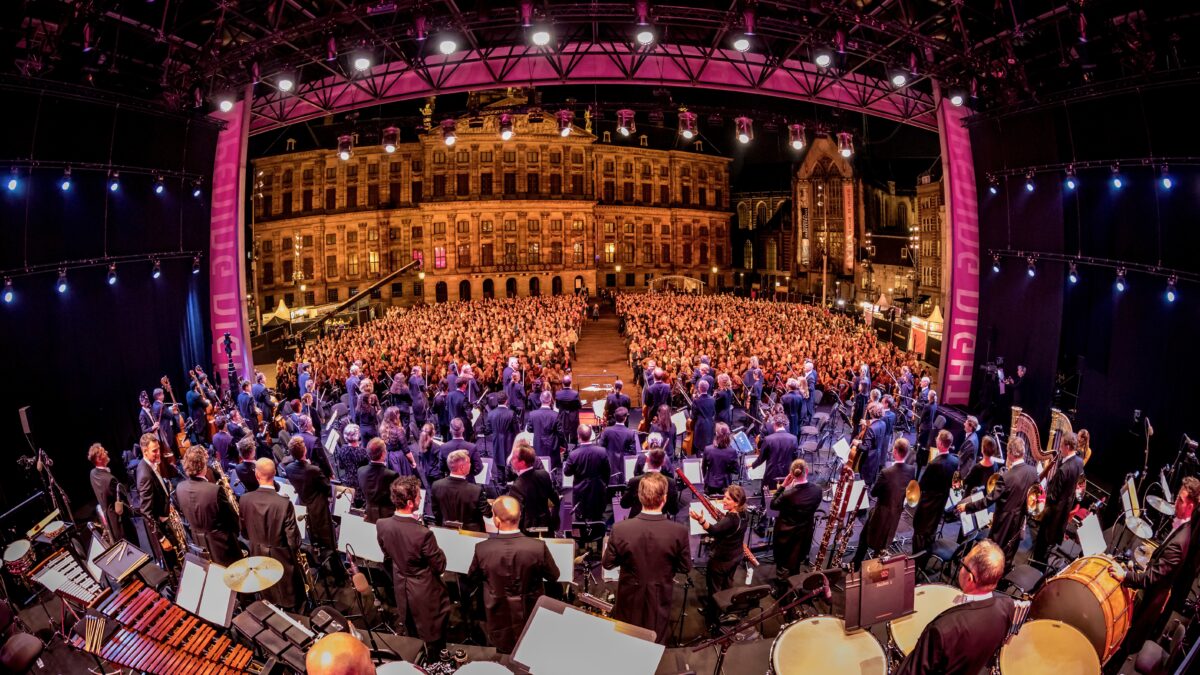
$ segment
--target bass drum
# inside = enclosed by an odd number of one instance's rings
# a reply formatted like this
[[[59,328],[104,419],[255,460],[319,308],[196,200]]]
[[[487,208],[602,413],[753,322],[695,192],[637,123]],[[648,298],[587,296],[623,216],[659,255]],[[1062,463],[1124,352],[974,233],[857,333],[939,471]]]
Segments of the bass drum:
[[[916,587],[914,595],[914,609],[913,613],[888,623],[888,630],[894,644],[900,653],[906,657],[914,648],[921,634],[929,623],[943,612],[954,606],[955,599],[962,595],[962,591],[954,587],[941,584],[923,584]]]
[[[1028,615],[1029,620],[1048,619],[1061,621],[1079,630],[1092,644],[1101,662],[1106,662],[1119,648],[1130,627],[1132,612],[1132,603],[1128,590],[1122,586],[1124,571],[1116,561],[1106,556],[1088,556],[1077,559],[1044,584],[1034,597]]]
[[[1001,649],[999,656],[999,675],[1101,675],[1100,662],[1088,639],[1076,629],[1060,621],[1037,620],[1024,623],[1017,634]]]
[[[772,675],[806,675],[810,673],[831,673],[863,675],[887,675],[887,662],[883,648],[870,632],[862,630],[846,635],[843,620],[833,617],[819,616],[792,623],[784,627],[777,636],[771,648],[770,661]]]

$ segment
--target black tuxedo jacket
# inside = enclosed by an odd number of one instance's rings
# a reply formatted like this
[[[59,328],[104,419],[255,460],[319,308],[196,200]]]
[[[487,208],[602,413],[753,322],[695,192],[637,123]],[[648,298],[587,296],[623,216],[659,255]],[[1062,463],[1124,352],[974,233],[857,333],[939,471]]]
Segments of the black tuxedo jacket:
[[[296,491],[299,503],[305,506],[306,510],[307,531],[310,542],[328,549],[333,549],[335,545],[330,503],[331,483],[319,465],[306,461],[292,461],[286,468],[287,478]]]
[[[176,499],[183,516],[187,520],[193,538],[197,544],[207,549],[212,561],[223,566],[227,566],[242,558],[241,546],[238,541],[239,522],[231,504],[221,495],[219,486],[197,477],[193,477],[180,483],[176,489]]]
[[[989,532],[989,538],[1001,547],[1005,554],[1007,561],[1011,561],[1018,549],[1022,530],[1026,519],[1026,496],[1029,488],[1037,481],[1038,473],[1036,467],[1024,461],[999,475],[995,499],[991,500],[986,499],[968,504],[967,511],[978,511],[993,503],[996,505]]]
[[[481,585],[486,619],[486,630],[492,646],[502,653],[511,653],[535,604],[548,588],[557,583],[560,572],[546,544],[540,540],[517,533],[499,535],[478,543],[467,575],[475,586]]]
[[[674,597],[674,575],[690,573],[692,565],[687,526],[669,520],[663,515],[641,514],[615,524],[603,555],[603,566],[607,569],[620,568],[616,601],[612,616],[616,620],[628,622],[655,631],[658,644],[665,644],[670,631],[672,602]]]
[[[783,567],[792,573],[799,572],[799,562],[808,558],[814,532],[814,516],[822,501],[822,489],[813,483],[794,484],[785,489],[781,488],[776,491],[770,501],[770,508],[779,512],[775,522],[775,538],[774,547],[777,566]]]
[[[433,483],[431,487],[432,511],[437,525],[443,525],[447,520],[461,523],[463,529],[479,532],[485,532],[484,518],[492,514],[491,507],[488,502],[484,488],[465,479],[448,476]]]
[[[912,652],[907,656],[894,673],[898,675],[976,675],[982,671],[1002,646],[1007,635],[1013,611],[1012,599],[1002,594],[993,594],[992,598],[955,606],[944,611],[926,626]]]
[[[639,515],[643,509],[638,496],[638,490],[641,480],[646,474],[642,473],[629,480],[621,499],[620,504],[623,508],[629,509],[628,518],[633,518]],[[663,512],[673,518],[679,511],[678,489],[675,476],[666,472],[665,467],[662,473],[667,479],[668,485],[668,496]]]
[[[411,615],[421,641],[436,643],[443,639],[451,607],[441,575],[445,571],[446,559],[432,532],[414,518],[393,515],[379,521],[377,525],[377,538],[392,574],[397,612],[402,626]]]
[[[882,471],[878,480],[871,489],[871,496],[877,500],[869,516],[863,531],[863,540],[868,547],[877,552],[887,547],[893,539],[903,512],[903,502],[908,483],[916,477],[916,466],[905,463],[894,463]]]
[[[520,529],[527,534],[530,527],[548,527],[551,535],[559,528],[559,510],[560,498],[554,487],[550,474],[539,466],[528,470],[517,477],[509,486],[507,492],[521,503],[521,518]]]
[[[393,482],[399,477],[398,473],[383,464],[372,462],[358,469],[358,485],[363,494],[366,512],[365,517],[366,522],[373,523],[393,515],[395,511],[391,498],[390,488]]]
[[[929,463],[919,482],[921,497],[915,512],[913,521],[914,533],[924,536],[933,534],[943,516],[946,502],[949,497],[953,474],[959,467],[958,457],[950,453],[940,454]]]
[[[283,565],[284,573],[281,581],[261,593],[265,599],[285,608],[296,608],[303,590],[303,581],[295,556],[300,544],[300,537],[293,505],[289,500],[268,486],[249,491],[240,498],[239,505],[242,532],[248,540],[251,555],[273,557]]]

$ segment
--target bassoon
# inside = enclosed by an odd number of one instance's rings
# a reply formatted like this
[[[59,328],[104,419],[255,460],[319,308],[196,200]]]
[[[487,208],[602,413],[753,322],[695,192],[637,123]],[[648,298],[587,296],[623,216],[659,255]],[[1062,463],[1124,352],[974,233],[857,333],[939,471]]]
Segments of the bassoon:
[[[675,469],[677,475],[683,482],[688,489],[696,496],[707,511],[714,520],[720,520],[724,514],[718,510],[704,494],[697,490],[693,483],[687,478],[683,471],[682,466]],[[752,552],[748,545],[743,540],[743,552],[748,562],[755,567],[759,566],[759,562]]]
[[[849,505],[850,489],[853,483],[854,471],[859,446],[857,442],[862,440],[868,427],[864,424],[856,439],[856,443],[852,445],[847,459],[841,468],[836,488],[830,506],[830,511],[826,519],[826,524],[816,560],[819,567],[824,567],[826,556],[836,524],[840,530],[842,517]]]

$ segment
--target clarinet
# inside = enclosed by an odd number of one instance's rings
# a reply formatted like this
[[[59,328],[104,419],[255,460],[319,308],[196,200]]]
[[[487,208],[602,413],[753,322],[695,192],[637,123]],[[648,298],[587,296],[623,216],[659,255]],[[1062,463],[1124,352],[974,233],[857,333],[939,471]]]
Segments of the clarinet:
[[[704,494],[697,490],[693,483],[686,477],[681,467],[676,467],[675,471],[677,475],[691,492],[696,496],[707,511],[716,521],[724,516],[711,502]],[[747,544],[743,541],[743,552],[748,562],[755,567],[759,566],[759,562],[752,552]]]

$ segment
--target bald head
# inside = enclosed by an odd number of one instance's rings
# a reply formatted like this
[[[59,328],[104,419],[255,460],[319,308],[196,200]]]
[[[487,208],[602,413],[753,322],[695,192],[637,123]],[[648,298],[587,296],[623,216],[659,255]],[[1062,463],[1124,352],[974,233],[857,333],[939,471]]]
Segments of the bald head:
[[[348,633],[340,632],[329,634],[314,643],[308,652],[306,659],[306,668],[309,675],[376,675],[376,670],[370,658],[370,651],[364,643]]]
[[[520,503],[513,497],[505,495],[496,499],[492,506],[493,516],[498,529],[512,530],[517,528],[520,518]]]
[[[255,474],[260,486],[268,486],[273,485],[276,472],[276,466],[274,460],[267,458],[261,458],[255,461]]]
[[[976,544],[963,560],[959,575],[959,585],[964,592],[970,594],[980,594],[992,592],[1004,574],[1005,558],[1003,551],[993,541],[985,539]]]

